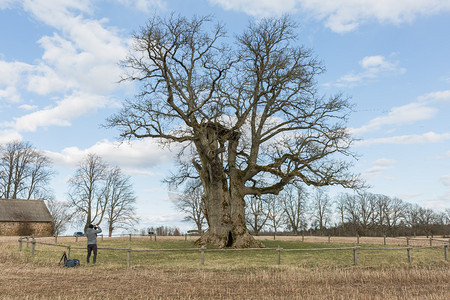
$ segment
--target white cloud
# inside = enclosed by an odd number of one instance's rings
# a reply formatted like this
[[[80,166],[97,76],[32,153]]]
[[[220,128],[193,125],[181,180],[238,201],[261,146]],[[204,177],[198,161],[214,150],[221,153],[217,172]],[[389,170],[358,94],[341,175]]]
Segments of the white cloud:
[[[447,151],[443,156],[439,156],[438,159],[445,159],[450,158],[450,151]]]
[[[83,14],[89,15],[93,8],[89,0],[70,0],[66,1],[48,0],[29,0],[21,2],[24,10],[28,12],[36,19],[54,28],[55,32],[50,36],[42,36],[38,42],[44,51],[42,57],[33,65],[20,62],[12,62],[0,61],[0,101],[4,99],[9,102],[17,103],[22,102],[22,94],[27,91],[38,95],[51,96],[46,99],[58,99],[55,104],[51,104],[39,109],[36,100],[32,107],[29,103],[21,104],[20,109],[35,109],[35,111],[16,118],[12,121],[4,122],[0,125],[6,129],[13,131],[36,131],[39,127],[56,126],[70,126],[72,120],[95,111],[116,104],[105,96],[119,88],[118,83],[122,70],[117,63],[126,56],[129,40],[121,38],[116,29],[106,27],[107,19],[97,20],[85,18]],[[33,95],[27,95],[27,99],[32,99]]]
[[[16,0],[0,0],[0,9],[4,9],[11,8],[14,3],[18,1]]]
[[[450,139],[450,133],[443,133],[441,134],[433,132],[430,132],[419,135],[420,134],[405,135],[389,137],[368,139],[364,140],[356,141],[353,146],[371,146],[377,144],[422,144],[437,143],[445,141]]]
[[[0,145],[9,143],[12,141],[20,141],[22,140],[22,136],[16,131],[12,130],[0,130]]]
[[[373,132],[379,130],[385,126],[394,125],[405,125],[414,123],[420,121],[429,120],[435,117],[439,111],[438,104],[450,104],[450,90],[444,90],[429,93],[425,95],[418,97],[416,101],[398,107],[394,107],[389,111],[387,115],[376,117],[364,125],[358,128],[349,128],[349,132],[354,135],[361,135],[368,132]],[[432,133],[428,133],[423,136],[432,137]],[[417,135],[410,135],[411,139]],[[440,137],[445,139],[445,134]]]
[[[23,77],[23,73],[30,72],[34,67],[26,63],[18,62],[12,62],[0,61],[0,101],[4,100],[8,102],[16,103],[21,101],[20,92],[19,92],[22,87],[20,83]]]
[[[324,20],[327,27],[336,32],[345,32],[353,30],[365,23],[375,20],[381,23],[399,24],[414,21],[417,17],[431,15],[450,11],[450,2],[446,0],[398,0],[394,1],[390,0],[368,0],[364,1],[358,0],[299,0],[303,9],[313,14],[317,19]]]
[[[450,90],[443,90],[445,91],[440,91],[432,92],[418,98],[420,102],[421,101],[433,102],[444,103],[450,103]]]
[[[69,147],[64,149],[59,153],[48,151],[46,153],[56,165],[73,167],[89,153],[95,153],[110,163],[121,167],[127,174],[140,175],[154,175],[156,174],[147,170],[147,169],[155,166],[173,161],[175,155],[170,150],[164,149],[153,139],[144,139],[121,143],[105,140],[101,141],[86,149],[80,149],[77,147]]]
[[[450,187],[450,175],[444,175],[443,177],[442,175],[440,179],[441,181],[445,186]]]
[[[7,102],[11,102],[16,103],[21,101],[21,99],[19,93],[15,87],[11,86],[10,86],[3,89],[0,89],[0,100],[4,99]]]
[[[29,111],[38,109],[38,106],[37,105],[33,105],[25,104],[18,107],[24,110]]]
[[[386,116],[382,116],[375,118],[371,120],[365,125],[359,128],[350,128],[349,132],[354,135],[359,135],[367,132],[374,131],[378,130],[384,126],[389,125],[399,125],[410,124],[419,121],[431,119],[437,113],[437,109],[426,105],[426,103],[422,102],[414,102],[401,106],[392,108]]]
[[[375,79],[384,76],[403,74],[406,70],[403,68],[398,67],[398,62],[391,62],[387,60],[384,56],[378,55],[376,56],[367,56],[360,60],[359,63],[363,70],[358,73],[353,72],[343,76],[336,82],[335,86],[352,86],[360,84],[368,80]]]
[[[63,1],[57,0],[25,0],[23,3],[24,10],[30,13],[39,20],[52,27],[59,29],[63,28],[81,13],[90,13],[93,9],[91,4],[92,0],[67,0]]]
[[[272,0],[209,0],[211,3],[220,5],[227,10],[241,11],[249,15],[259,18],[263,17],[280,16],[286,13],[292,13],[296,11],[298,7],[299,1],[295,0],[274,1]]]
[[[325,22],[325,26],[336,32],[342,33],[357,29],[362,24],[374,21],[381,23],[399,24],[413,21],[418,17],[438,14],[445,12],[450,12],[450,1],[446,0],[366,0],[287,0],[283,1],[263,0],[208,0],[212,3],[220,5],[225,9],[230,10],[241,11],[249,15],[259,17],[278,16],[282,14],[300,11],[309,17]]]
[[[373,167],[370,168],[363,172],[362,176],[366,178],[372,178],[378,176],[383,172],[392,168],[397,162],[397,161],[390,159],[385,158],[381,158],[373,162]]]
[[[67,97],[60,101],[54,106],[45,108],[20,117],[14,119],[14,121],[6,124],[20,132],[35,132],[39,127],[58,126],[69,126],[71,125],[70,121],[80,116],[93,113],[99,108],[107,107],[111,102],[107,98],[100,96],[85,94],[75,94]]]
[[[42,60],[45,65],[39,68],[40,73],[31,79],[30,88],[39,87],[38,93],[50,92],[60,90],[64,91],[69,88],[82,89],[87,92],[104,94],[110,92],[116,88],[122,71],[118,65],[119,61],[125,58],[128,48],[127,41],[121,39],[114,30],[104,28],[101,21],[89,20],[78,18],[67,18],[60,33],[55,33],[51,36],[45,36],[40,39],[39,43],[45,51]]]
[[[164,0],[116,0],[120,3],[126,6],[133,7],[141,11],[147,12],[151,12],[152,10],[159,9],[163,9],[167,6]]]

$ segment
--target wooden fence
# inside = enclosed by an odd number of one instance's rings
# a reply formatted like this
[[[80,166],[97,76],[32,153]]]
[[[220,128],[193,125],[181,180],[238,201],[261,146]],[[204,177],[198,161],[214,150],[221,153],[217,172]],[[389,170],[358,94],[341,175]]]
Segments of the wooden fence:
[[[375,251],[406,250],[407,260],[410,264],[412,259],[411,254],[411,250],[438,248],[444,248],[444,260],[448,262],[448,249],[450,242],[450,240],[438,239],[434,238],[426,239],[431,244],[428,246],[414,247],[410,246],[410,240],[424,240],[419,238],[399,238],[401,239],[405,239],[407,244],[406,247],[384,247],[380,248],[362,247],[355,242],[352,247],[330,248],[291,249],[284,249],[279,247],[275,248],[257,248],[235,249],[207,249],[206,247],[196,248],[174,249],[142,249],[122,248],[108,248],[98,247],[99,250],[127,251],[127,266],[131,267],[131,252],[200,252],[202,266],[205,262],[205,252],[247,251],[276,251],[277,255],[277,264],[281,265],[281,254],[282,252],[335,251],[353,250],[353,264],[357,266],[358,251]],[[19,238],[19,251],[22,251],[22,243],[25,241],[27,248],[31,243],[31,255],[34,256],[37,243],[38,244],[65,248],[68,259],[70,259],[70,253],[72,249],[87,249],[84,247],[73,247],[69,245],[56,244],[57,240],[55,236],[55,244],[52,243],[36,241],[36,238],[32,237],[23,237]],[[433,241],[442,242],[442,244],[437,245],[433,245]],[[386,237],[384,237],[384,245],[386,245]],[[129,236],[131,242],[131,233]],[[330,236],[327,241],[330,242]]]

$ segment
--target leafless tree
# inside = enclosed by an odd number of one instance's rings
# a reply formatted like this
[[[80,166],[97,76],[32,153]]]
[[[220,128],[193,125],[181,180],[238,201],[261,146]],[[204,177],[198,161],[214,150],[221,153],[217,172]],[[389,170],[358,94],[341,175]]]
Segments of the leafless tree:
[[[55,201],[55,199],[51,199],[46,201],[48,208],[53,220],[52,227],[52,233],[59,235],[66,229],[67,225],[71,222],[73,215],[70,209],[70,203],[65,201]]]
[[[124,64],[129,71],[123,80],[133,80],[139,84],[141,91],[134,100],[125,102],[122,110],[107,120],[107,126],[120,128],[122,138],[155,138],[167,143],[182,143],[186,149],[193,149],[192,164],[203,185],[205,213],[209,228],[197,244],[213,244],[219,247],[257,247],[263,245],[252,237],[246,227],[244,198],[249,195],[277,194],[295,179],[317,186],[336,185],[352,188],[360,185],[358,178],[348,171],[352,154],[349,150],[352,140],[346,129],[345,122],[350,107],[347,100],[340,95],[327,98],[317,94],[315,77],[325,70],[309,51],[298,45],[296,27],[289,17],[260,20],[252,24],[230,44],[222,24],[212,24],[211,17],[194,17],[190,19],[172,15],[167,18],[153,17],[134,37],[134,47]],[[264,186],[255,184],[261,176],[267,180]]]
[[[346,207],[346,201],[347,195],[342,193],[340,194],[339,194],[335,201],[335,208],[337,213],[339,217],[339,222],[343,229],[345,229],[345,224],[347,219],[346,214],[347,216]]]
[[[246,198],[246,216],[247,224],[250,230],[256,234],[254,235],[258,235],[265,225],[268,219],[268,205],[267,200],[265,197],[257,195],[251,195]]]
[[[283,214],[285,218],[285,223],[288,230],[292,230],[293,234],[298,234],[300,230],[305,230],[307,225],[306,217],[307,207],[307,201],[308,195],[305,188],[297,184],[287,186],[284,191],[279,194],[278,197],[281,203],[283,210]]]
[[[111,237],[114,230],[121,228],[129,228],[138,222],[135,209],[136,197],[134,193],[132,185],[130,181],[130,177],[124,175],[119,167],[113,167],[106,170],[106,174],[105,183],[101,197],[102,201],[101,202],[106,204],[106,218],[108,226],[108,235]]]
[[[326,192],[322,189],[316,188],[312,194],[311,199],[311,212],[313,227],[317,227],[322,232],[327,226],[330,220],[331,208],[331,200]]]
[[[89,224],[94,223],[99,224],[103,219],[106,210],[107,204],[102,196],[104,189],[104,182],[106,178],[108,165],[98,155],[92,154],[88,154],[85,158],[80,161],[73,177],[69,178],[69,190],[68,197],[72,207],[76,213],[76,215],[84,225],[84,231],[88,228]]]
[[[367,192],[361,192],[356,196],[357,203],[356,203],[358,211],[359,219],[359,223],[362,230],[361,234],[366,234],[369,226],[373,224],[375,209],[376,205],[375,204],[376,199],[375,195]]]
[[[175,205],[178,210],[185,214],[185,221],[194,222],[194,223],[199,231],[202,232],[205,221],[205,216],[203,212],[203,202],[202,197],[203,193],[201,183],[197,180],[191,180],[187,186],[183,194],[175,200]]]
[[[284,216],[284,212],[282,204],[279,200],[278,202],[277,196],[273,195],[268,195],[267,198],[268,211],[267,212],[267,222],[272,229],[274,230],[274,234],[276,235],[282,225],[285,218]]]
[[[6,199],[28,199],[26,200],[37,199],[46,200],[47,197],[51,197],[51,190],[48,188],[50,179],[55,174],[51,169],[51,160],[41,152],[34,148],[30,143],[17,141],[13,141],[0,148],[0,197]]]
[[[377,209],[379,217],[378,225],[384,227],[390,233],[394,233],[395,229],[404,218],[405,216],[405,212],[407,207],[405,203],[401,199],[397,198],[391,198],[387,196],[383,195],[376,195],[377,199],[376,200]]]
[[[418,210],[418,223],[421,228],[424,229],[427,236],[432,234],[432,230],[431,229],[432,225],[436,223],[437,219],[437,214],[432,209],[420,207]]]

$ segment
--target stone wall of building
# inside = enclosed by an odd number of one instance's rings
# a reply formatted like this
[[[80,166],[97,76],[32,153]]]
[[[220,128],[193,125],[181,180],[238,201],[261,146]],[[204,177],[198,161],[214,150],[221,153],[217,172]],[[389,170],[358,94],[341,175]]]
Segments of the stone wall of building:
[[[25,236],[29,235],[40,236],[50,236],[52,233],[52,226],[51,222],[0,222],[0,235],[13,236]]]

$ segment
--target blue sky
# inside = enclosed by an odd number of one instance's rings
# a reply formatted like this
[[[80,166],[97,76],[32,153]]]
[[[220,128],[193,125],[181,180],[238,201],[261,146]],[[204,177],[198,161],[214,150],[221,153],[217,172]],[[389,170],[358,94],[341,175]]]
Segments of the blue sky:
[[[348,124],[350,130],[359,140],[352,149],[360,155],[352,171],[362,174],[371,187],[370,191],[400,198],[408,202],[439,210],[450,207],[450,0],[279,0],[111,0],[105,1],[83,0],[0,0],[0,144],[16,139],[28,141],[51,156],[58,174],[52,181],[57,199],[65,200],[67,190],[67,179],[73,174],[77,162],[89,152],[95,152],[111,163],[119,166],[132,177],[138,199],[137,208],[142,221],[139,228],[147,226],[174,225],[190,230],[190,225],[181,222],[182,217],[174,208],[166,187],[160,182],[171,170],[173,154],[160,148],[153,140],[142,140],[120,145],[116,141],[117,131],[102,128],[106,118],[118,110],[123,99],[134,97],[135,87],[130,83],[117,84],[122,71],[117,63],[127,55],[131,36],[152,14],[167,15],[173,11],[186,16],[211,14],[225,24],[230,34],[241,32],[248,23],[264,17],[276,17],[289,12],[299,25],[299,39],[302,44],[312,49],[328,70],[318,78],[321,93],[329,95],[338,92],[350,98],[355,107]]]

